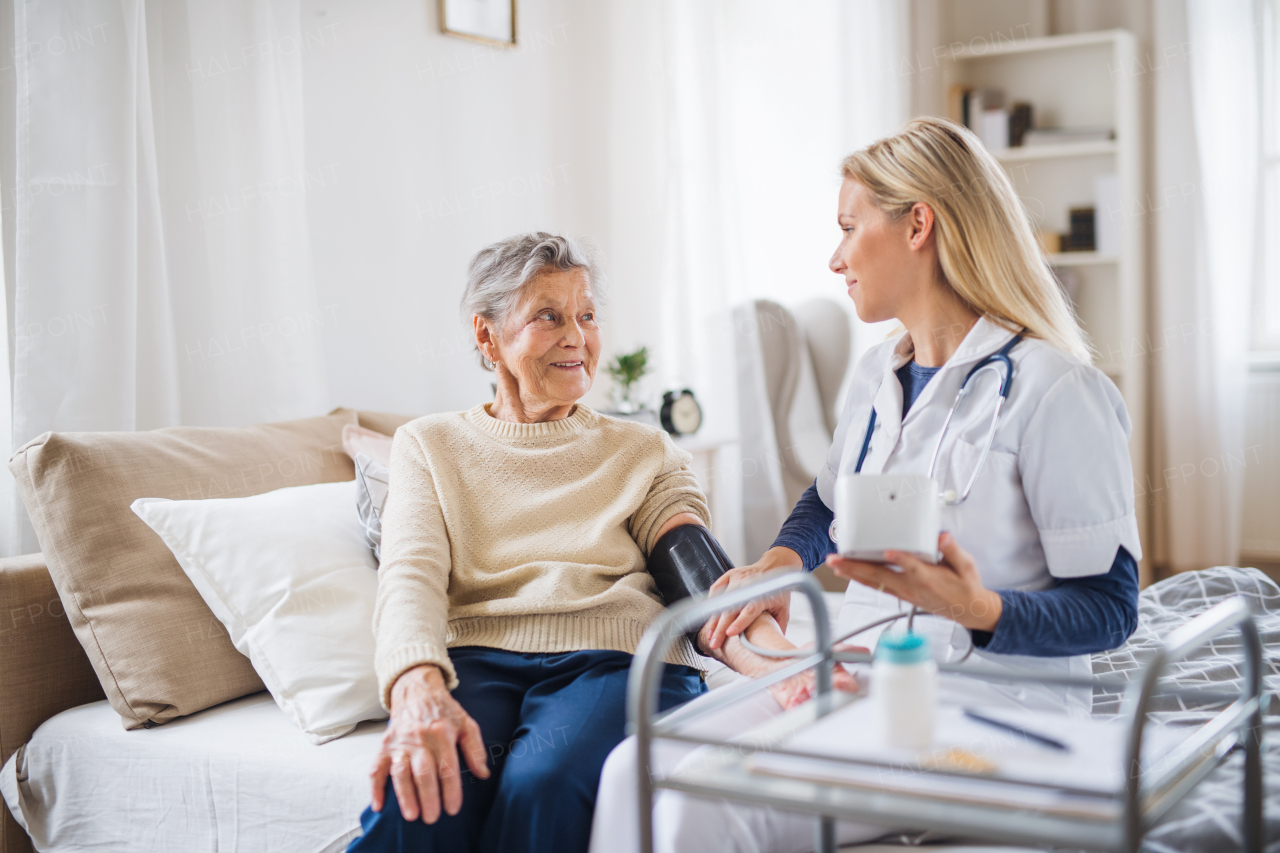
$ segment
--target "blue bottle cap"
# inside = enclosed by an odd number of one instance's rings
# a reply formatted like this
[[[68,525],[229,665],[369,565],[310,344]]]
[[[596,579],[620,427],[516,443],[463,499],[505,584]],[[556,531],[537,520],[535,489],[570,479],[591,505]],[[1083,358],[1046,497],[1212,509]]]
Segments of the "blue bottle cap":
[[[930,660],[928,641],[923,635],[914,632],[890,633],[881,634],[874,658],[893,664],[915,664]]]

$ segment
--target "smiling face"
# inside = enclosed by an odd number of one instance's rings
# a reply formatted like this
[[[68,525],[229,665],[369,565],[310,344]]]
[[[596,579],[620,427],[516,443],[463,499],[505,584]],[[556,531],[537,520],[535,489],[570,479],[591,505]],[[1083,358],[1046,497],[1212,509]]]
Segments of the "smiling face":
[[[581,269],[546,271],[528,282],[521,298],[508,314],[502,327],[494,333],[482,317],[475,318],[477,341],[482,353],[494,363],[499,381],[499,395],[494,408],[512,406],[519,410],[523,420],[549,420],[567,416],[568,410],[591,388],[601,347],[595,304],[588,275]]]
[[[868,190],[856,181],[847,178],[841,187],[838,204],[838,223],[843,233],[841,240],[829,263],[830,270],[844,277],[848,294],[855,304],[858,316],[864,322],[877,322],[896,318],[905,322],[913,304],[924,298],[933,278],[937,261],[932,239],[932,212],[926,205],[917,204],[913,210],[896,220],[892,220],[876,207]]]

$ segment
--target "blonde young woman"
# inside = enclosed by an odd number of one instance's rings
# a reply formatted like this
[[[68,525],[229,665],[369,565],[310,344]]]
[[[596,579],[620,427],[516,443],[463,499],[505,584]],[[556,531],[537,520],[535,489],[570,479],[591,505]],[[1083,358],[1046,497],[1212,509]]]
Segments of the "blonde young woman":
[[[1089,653],[1119,646],[1136,627],[1138,538],[1128,445],[1131,423],[1115,385],[1091,364],[1087,341],[1034,239],[1031,225],[1005,173],[970,131],[941,119],[920,119],[845,159],[837,213],[842,236],[829,266],[842,280],[863,322],[898,319],[903,329],[865,354],[855,370],[827,464],[760,560],[720,578],[719,589],[735,588],[772,569],[827,564],[851,582],[838,618],[837,636],[913,604],[938,617],[916,618],[915,629],[929,634],[936,656],[957,661],[972,647],[968,660],[982,666],[1036,667],[1047,673],[1089,674]],[[976,365],[998,352],[1010,359],[1015,375],[987,459],[978,468],[1004,369],[975,373],[942,443],[936,474],[943,488],[960,492],[978,470],[967,501],[944,510],[937,565],[890,552],[891,567],[838,558],[829,535],[836,477],[844,472],[924,474],[961,383]],[[802,851],[812,849],[812,818],[663,792],[655,810],[655,840],[660,850]],[[635,849],[634,750],[629,740],[614,751],[604,769],[593,835],[593,850]],[[1008,687],[954,677],[943,683],[943,699],[1088,712],[1088,691],[1045,685]],[[776,599],[713,619],[704,630],[713,649],[736,635],[766,609],[785,625],[787,601]],[[780,708],[765,696],[750,707],[730,709],[704,724],[721,737],[764,720]],[[877,838],[893,828],[840,824],[841,843]],[[700,756],[671,749],[657,759],[662,771]],[[854,639],[873,646],[880,627]]]

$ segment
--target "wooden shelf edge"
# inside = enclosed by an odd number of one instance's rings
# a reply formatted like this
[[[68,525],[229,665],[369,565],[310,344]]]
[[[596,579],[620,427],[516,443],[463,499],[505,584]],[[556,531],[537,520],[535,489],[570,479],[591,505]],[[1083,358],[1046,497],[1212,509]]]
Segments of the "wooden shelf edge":
[[[1119,263],[1119,255],[1103,255],[1096,252],[1086,251],[1078,251],[1076,252],[1064,252],[1045,255],[1049,265],[1056,267],[1114,264]]]
[[[969,45],[950,53],[946,58],[955,61],[978,60],[993,57],[1026,52],[1099,46],[1111,44],[1123,37],[1130,35],[1129,31],[1121,29],[1105,31],[1021,39],[1013,39],[975,49]]]
[[[1002,163],[1025,161],[1100,156],[1114,154],[1118,151],[1117,140],[1113,140],[1046,145],[1023,146],[992,151],[993,156]]]

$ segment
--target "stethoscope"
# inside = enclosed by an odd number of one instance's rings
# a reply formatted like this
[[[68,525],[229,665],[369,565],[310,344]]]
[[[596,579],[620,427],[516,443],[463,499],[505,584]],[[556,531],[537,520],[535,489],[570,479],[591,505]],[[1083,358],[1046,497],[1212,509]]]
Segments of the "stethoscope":
[[[927,477],[934,476],[947,430],[958,408],[971,389],[970,380],[983,369],[999,370],[1002,364],[1004,371],[982,453],[962,493],[957,497],[953,489],[943,493],[943,504],[950,507],[959,506],[966,501],[990,452],[1003,408],[1008,398],[1016,370],[1008,354],[1022,339],[1022,334],[1017,334],[999,350],[979,361],[965,376],[945,419],[933,451]],[[871,439],[876,423],[876,412],[873,406],[854,471],[860,473],[870,448]],[[829,537],[837,542],[835,521],[829,526]]]
[[[981,371],[988,368],[998,371],[1002,364],[1004,371],[983,450],[964,490],[958,497],[951,489],[943,495],[944,506],[959,506],[967,500],[992,446],[1002,410],[1009,396],[1015,372],[1009,353],[1022,339],[1022,334],[1016,334],[1005,346],[981,360],[966,374],[945,419],[933,451],[928,476],[933,477],[947,430],[957,409],[970,390],[970,380]],[[913,606],[858,627],[831,642],[833,646],[880,625],[907,618],[909,632],[917,615],[925,615],[920,608]],[[748,650],[767,658],[786,659],[812,654],[810,650],[796,650],[780,651],[763,648],[749,642],[744,634],[739,638]],[[860,473],[867,456],[876,422],[876,413],[873,406],[854,472]],[[964,654],[956,663],[966,661],[974,650],[971,640]],[[837,539],[834,519],[828,529],[832,541]]]

